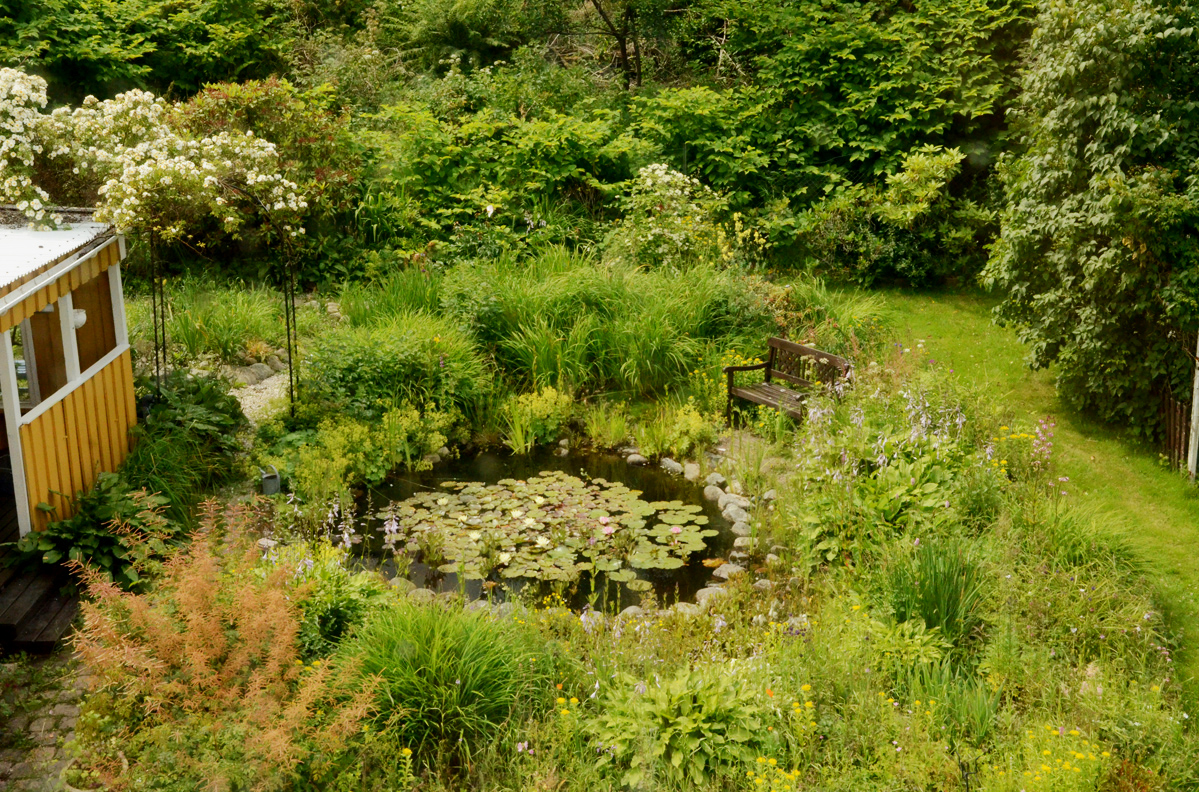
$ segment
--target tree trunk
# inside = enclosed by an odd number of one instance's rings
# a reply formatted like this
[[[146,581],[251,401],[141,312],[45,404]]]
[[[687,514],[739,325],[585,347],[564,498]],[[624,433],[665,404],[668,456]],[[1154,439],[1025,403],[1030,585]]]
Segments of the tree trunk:
[[[630,56],[630,22],[632,10],[628,8],[621,17],[622,23],[621,29],[616,27],[611,17],[602,5],[601,0],[591,0],[609,33],[615,40],[617,44],[619,62],[623,73],[625,91],[629,90],[635,77],[637,85],[640,85],[640,57],[635,38],[632,43],[638,66],[634,72],[634,64]]]

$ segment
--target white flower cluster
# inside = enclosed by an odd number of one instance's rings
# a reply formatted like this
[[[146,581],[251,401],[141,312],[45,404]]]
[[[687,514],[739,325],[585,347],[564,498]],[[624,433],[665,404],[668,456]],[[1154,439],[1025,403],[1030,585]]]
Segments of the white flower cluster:
[[[47,101],[45,80],[8,68],[0,68],[0,203],[16,205],[36,228],[50,228],[62,219],[48,211],[49,196],[33,183],[32,176],[35,156],[43,150],[37,134],[37,125]]]
[[[27,205],[40,213],[50,198],[29,180],[34,154],[45,150],[50,161],[64,161],[73,173],[97,185],[100,200],[95,219],[111,223],[120,231],[140,230],[155,233],[163,240],[186,238],[204,216],[215,218],[227,233],[236,234],[250,217],[261,216],[280,231],[293,237],[305,233],[298,221],[308,205],[296,184],[283,176],[275,145],[250,133],[226,132],[198,139],[185,134],[175,122],[175,107],[145,91],[131,91],[104,102],[89,96],[78,109],[59,108],[47,116],[39,112],[46,102],[44,81],[8,68],[0,71],[0,174],[7,176],[8,151],[15,152],[22,169],[11,173],[12,189],[5,187],[0,199],[17,202],[7,196],[18,189],[35,190]]]
[[[659,163],[641,168],[624,201],[625,216],[608,242],[609,250],[619,257],[632,259],[638,263],[651,263],[677,267],[703,248],[710,246],[720,233],[714,217],[723,205],[723,200],[709,188],[697,180]]]

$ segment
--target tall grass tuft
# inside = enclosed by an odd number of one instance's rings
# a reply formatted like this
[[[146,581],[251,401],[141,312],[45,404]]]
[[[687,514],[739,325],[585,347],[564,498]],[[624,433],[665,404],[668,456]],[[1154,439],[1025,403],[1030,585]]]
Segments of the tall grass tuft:
[[[241,284],[230,286],[218,286],[201,279],[186,279],[172,286],[168,292],[169,315],[167,326],[168,339],[172,345],[179,345],[189,359],[205,354],[214,355],[228,363],[240,363],[249,345],[257,341],[277,348],[284,342],[283,302],[280,294],[264,287]]]
[[[526,262],[499,261],[485,266],[457,268],[447,275],[442,287],[441,304],[447,315],[465,326],[493,353],[499,368],[527,389],[546,385],[592,392],[611,390],[633,395],[660,393],[683,383],[711,342],[724,345],[752,338],[757,345],[772,330],[772,319],[764,304],[751,298],[735,274],[709,266],[698,266],[681,273],[647,271],[624,265],[600,266],[587,255],[550,247]]]
[[[509,407],[502,410],[501,417],[503,442],[514,454],[523,455],[530,453],[537,441],[531,425],[531,416],[525,411]]]
[[[376,721],[395,735],[397,742],[425,756],[446,755],[467,760],[493,740],[510,721],[548,704],[553,690],[555,659],[534,632],[509,620],[500,622],[484,612],[400,602],[376,614],[342,650],[339,662],[356,674],[363,688],[375,690]]]
[[[945,638],[958,646],[981,624],[980,608],[985,596],[983,572],[981,566],[965,544],[954,539],[938,542],[929,542],[918,547],[913,562],[898,564],[891,572],[892,604],[897,621],[903,622],[913,618],[921,618],[929,629],[938,628]]]
[[[630,437],[627,409],[624,403],[601,403],[586,406],[583,416],[583,428],[593,444],[601,448],[614,448],[624,445]]]
[[[955,669],[948,659],[940,663],[918,665],[909,672],[907,682],[908,694],[915,700],[938,701],[937,716],[942,721],[941,729],[954,747],[965,744],[979,749],[996,731],[998,714],[1002,696],[1002,691],[992,689],[982,680],[972,678]]]
[[[340,312],[352,325],[364,325],[377,322],[381,319],[407,313],[422,311],[432,313],[438,310],[442,275],[436,272],[428,272],[412,266],[393,273],[373,284],[349,283],[343,287],[339,297]]]

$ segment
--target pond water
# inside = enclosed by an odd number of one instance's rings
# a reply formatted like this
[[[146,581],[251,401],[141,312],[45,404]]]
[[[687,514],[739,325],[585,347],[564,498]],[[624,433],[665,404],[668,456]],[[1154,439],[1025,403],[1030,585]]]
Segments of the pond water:
[[[710,583],[711,570],[703,561],[727,555],[734,537],[716,505],[703,499],[702,486],[654,467],[629,465],[618,455],[584,452],[560,456],[546,449],[521,457],[486,451],[464,459],[445,462],[426,472],[403,474],[369,493],[367,529],[363,552],[380,560],[380,569],[390,577],[397,573],[389,546],[410,562],[405,576],[419,588],[499,599],[532,585],[537,596],[558,590],[572,607],[622,608],[640,602],[644,592],[652,589],[661,602],[694,601],[694,593]]]

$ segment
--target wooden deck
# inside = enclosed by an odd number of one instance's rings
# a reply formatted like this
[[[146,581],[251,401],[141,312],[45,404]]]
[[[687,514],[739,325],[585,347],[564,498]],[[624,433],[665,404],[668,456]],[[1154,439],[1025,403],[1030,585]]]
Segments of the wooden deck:
[[[43,567],[34,571],[26,571],[3,566],[11,548],[0,547],[0,653],[49,653],[69,633],[78,612],[78,596],[63,593],[70,579],[65,570],[59,567]],[[7,454],[0,454],[0,544],[18,541],[19,535],[15,502],[8,468],[10,460]]]

